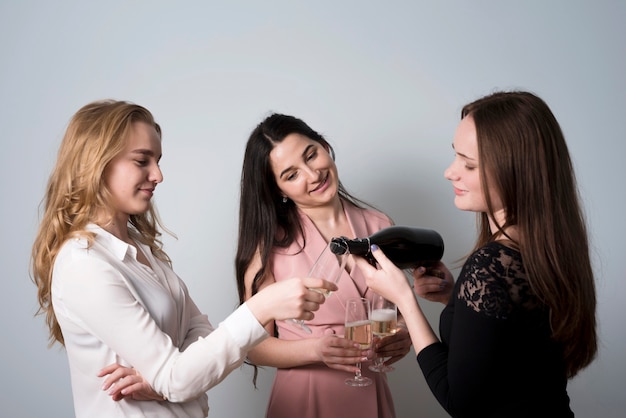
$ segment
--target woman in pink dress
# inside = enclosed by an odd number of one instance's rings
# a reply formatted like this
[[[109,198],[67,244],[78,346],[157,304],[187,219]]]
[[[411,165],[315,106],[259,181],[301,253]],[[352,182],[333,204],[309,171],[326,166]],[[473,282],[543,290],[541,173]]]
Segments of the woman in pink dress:
[[[314,262],[332,237],[341,236],[360,239],[392,224],[390,218],[347,193],[339,180],[332,147],[324,138],[300,119],[287,115],[273,114],[260,123],[252,132],[247,144],[242,171],[239,234],[236,267],[239,296],[242,303],[268,285],[295,276],[306,276]],[[343,381],[355,372],[357,362],[371,358],[373,352],[360,350],[354,342],[343,338],[345,302],[350,297],[373,298],[363,276],[351,258],[338,283],[338,291],[331,295],[312,321],[306,322],[311,334],[289,321],[276,321],[268,326],[271,336],[248,354],[248,361],[255,366],[269,366],[277,368],[266,416],[272,418],[326,418],[351,416],[379,418],[395,417],[394,405],[385,374],[372,372],[364,365],[361,373],[373,380],[373,384],[365,387],[349,387]],[[389,358],[385,364],[394,363],[406,355],[411,347],[410,338],[399,317],[400,329],[395,335],[379,341],[376,348],[377,355]],[[441,279],[432,278],[432,283],[422,283],[420,291],[446,292],[452,286],[441,286]]]

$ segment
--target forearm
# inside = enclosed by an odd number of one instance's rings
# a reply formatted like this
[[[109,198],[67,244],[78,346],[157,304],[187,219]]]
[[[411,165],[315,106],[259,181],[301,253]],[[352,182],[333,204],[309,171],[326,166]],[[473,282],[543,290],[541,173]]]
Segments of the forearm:
[[[248,354],[248,359],[254,364],[260,366],[267,366],[279,368],[289,368],[307,365],[317,363],[321,361],[316,353],[314,345],[317,339],[306,339],[289,341],[280,339],[273,337],[269,337],[253,349]]]
[[[402,319],[410,335],[412,343],[416,353],[418,353],[424,348],[438,341],[439,341],[413,294],[409,293],[398,302],[398,308],[402,315]]]

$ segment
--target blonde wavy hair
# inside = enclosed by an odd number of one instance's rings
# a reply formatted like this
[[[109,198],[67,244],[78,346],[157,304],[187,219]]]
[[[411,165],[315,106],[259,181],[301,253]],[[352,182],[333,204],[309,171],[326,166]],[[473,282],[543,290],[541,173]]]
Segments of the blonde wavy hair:
[[[124,101],[104,100],[90,103],[79,109],[70,121],[59,149],[56,163],[48,181],[46,192],[41,204],[43,208],[40,225],[32,248],[30,272],[32,280],[37,285],[39,307],[35,315],[44,314],[49,331],[49,346],[57,342],[64,346],[63,335],[54,313],[51,298],[51,284],[53,265],[62,245],[72,237],[86,238],[91,247],[95,235],[85,230],[86,226],[104,213],[109,217],[105,221],[113,218],[113,211],[109,204],[110,193],[102,177],[106,167],[125,147],[133,122],[143,122],[154,127],[161,137],[161,128],[155,121],[152,114],[144,107]],[[129,232],[135,240],[149,246],[154,256],[171,265],[171,261],[162,248],[159,229],[163,228],[155,207],[151,202],[149,210],[141,214],[131,215],[129,219]]]

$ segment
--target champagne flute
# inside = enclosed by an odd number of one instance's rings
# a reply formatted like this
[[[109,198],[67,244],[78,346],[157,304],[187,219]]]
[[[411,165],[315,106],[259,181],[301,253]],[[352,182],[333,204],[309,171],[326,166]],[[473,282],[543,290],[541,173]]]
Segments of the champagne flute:
[[[308,273],[307,277],[322,278],[336,284],[344,271],[349,254],[347,246],[343,246],[340,242],[331,241],[325,247]],[[311,329],[301,320],[292,319],[292,321],[299,326],[306,332],[310,334],[312,333]],[[333,293],[325,288],[314,288],[310,290],[316,291],[322,294],[327,298]]]
[[[397,306],[392,302],[380,295],[375,293],[373,295],[371,316],[372,324],[372,332],[374,336],[380,339],[395,334],[397,330]],[[388,366],[384,364],[384,358],[375,353],[375,360],[369,367],[369,369],[375,372],[389,372],[395,370],[393,366]]]
[[[372,339],[371,322],[370,317],[371,305],[369,300],[364,298],[351,298],[346,301],[345,322],[345,338],[355,341],[360,344],[360,349],[366,349],[371,346]],[[354,376],[345,380],[345,385],[360,387],[371,385],[373,381],[369,378],[361,375],[361,362],[357,362],[358,369]]]

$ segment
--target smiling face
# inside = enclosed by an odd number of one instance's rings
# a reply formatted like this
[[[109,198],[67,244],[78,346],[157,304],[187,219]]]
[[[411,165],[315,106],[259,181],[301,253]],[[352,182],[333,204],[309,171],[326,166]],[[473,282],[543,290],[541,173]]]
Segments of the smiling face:
[[[132,126],[125,148],[108,164],[104,174],[104,181],[111,195],[110,203],[114,212],[114,218],[125,224],[130,215],[145,213],[149,209],[152,196],[155,188],[158,183],[162,182],[163,178],[159,165],[159,161],[161,157],[161,139],[155,128],[143,122],[134,122]]]
[[[454,189],[455,197],[455,205],[462,210],[481,212],[486,211],[486,204],[483,193],[480,178],[476,132],[475,126],[472,118],[469,116],[461,120],[456,130],[452,146],[455,152],[455,158],[451,165],[445,170],[444,174],[445,178],[451,181]]]
[[[330,203],[337,196],[338,184],[338,176],[336,166],[328,151],[319,143],[303,135],[294,133],[289,135],[274,147],[270,153],[270,160],[273,173],[277,184],[284,196],[290,199],[298,206],[303,209],[322,206]]]
[[[455,152],[455,158],[451,165],[445,170],[444,175],[446,179],[450,180],[454,189],[455,197],[455,205],[461,210],[477,212],[487,212],[488,210],[484,192],[480,176],[480,164],[478,154],[477,132],[473,118],[469,115],[462,119],[457,128],[454,136],[453,145]],[[503,212],[500,200],[493,192],[490,196],[494,209],[494,215],[499,219],[503,217]]]

